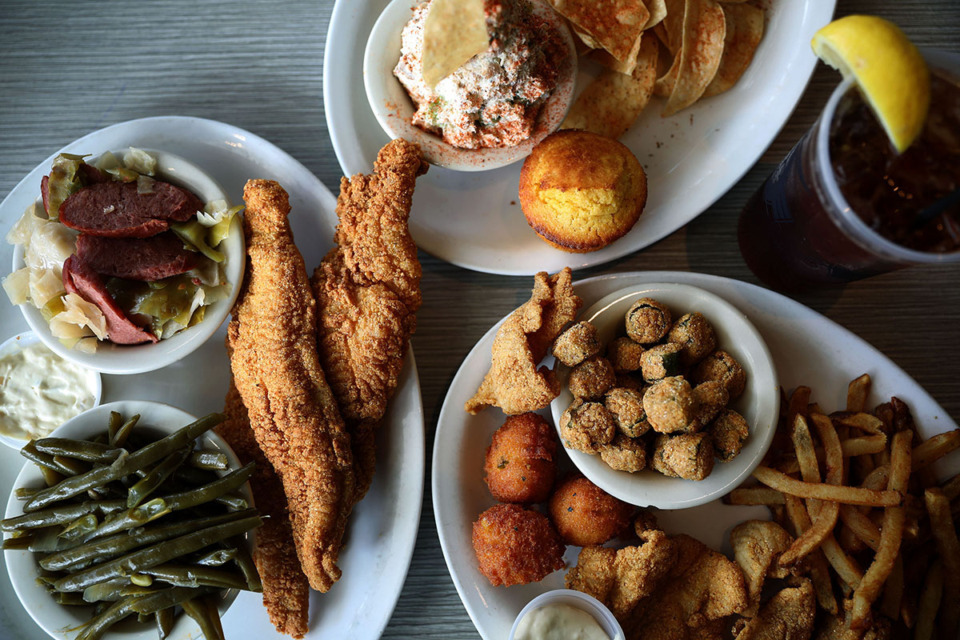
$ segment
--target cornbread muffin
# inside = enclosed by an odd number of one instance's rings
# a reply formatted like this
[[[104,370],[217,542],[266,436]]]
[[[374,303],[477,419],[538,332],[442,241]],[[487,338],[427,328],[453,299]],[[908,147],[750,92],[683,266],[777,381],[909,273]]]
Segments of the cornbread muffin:
[[[640,163],[629,149],[618,141],[585,131],[562,130],[549,136],[535,147],[524,163],[520,176],[519,197],[527,221],[537,234],[550,244],[565,251],[581,253],[599,250],[627,233],[637,221],[645,205],[647,193],[646,176]]]

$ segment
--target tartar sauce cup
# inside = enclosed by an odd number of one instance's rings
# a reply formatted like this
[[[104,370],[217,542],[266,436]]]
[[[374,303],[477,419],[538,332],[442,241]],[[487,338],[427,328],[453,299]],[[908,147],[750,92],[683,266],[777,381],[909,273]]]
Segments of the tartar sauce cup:
[[[533,611],[549,605],[568,605],[581,610],[589,614],[594,618],[611,640],[624,640],[625,636],[621,626],[610,610],[603,604],[595,598],[580,591],[568,589],[557,589],[541,594],[529,602],[521,611],[517,617],[511,629],[509,640],[514,640],[519,624],[524,617]]]
[[[102,391],[102,382],[101,375],[97,371],[86,369],[83,381],[87,388],[82,391],[89,396],[89,401],[83,403],[83,408],[63,417],[63,423],[84,411],[96,407],[100,404]],[[14,355],[22,350],[42,342],[32,330],[12,336],[0,344],[0,361]],[[13,403],[4,401],[3,386],[8,383],[5,381],[0,384],[0,403],[3,407],[2,411],[7,414],[21,410],[30,417],[38,414],[37,406],[14,407]],[[19,450],[30,440],[31,436],[26,434],[22,438],[0,433],[0,442],[9,447]],[[81,366],[70,363],[54,353],[49,351],[51,357],[72,367]],[[61,395],[69,393],[68,389],[59,388],[55,391]],[[38,392],[37,402],[42,402]],[[50,434],[42,433],[39,438]],[[12,382],[20,383],[25,382],[21,380]]]

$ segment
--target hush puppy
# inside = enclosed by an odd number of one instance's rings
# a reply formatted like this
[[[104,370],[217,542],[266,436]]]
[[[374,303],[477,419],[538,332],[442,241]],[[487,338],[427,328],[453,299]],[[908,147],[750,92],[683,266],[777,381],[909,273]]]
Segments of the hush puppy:
[[[472,540],[480,572],[495,586],[510,586],[540,581],[554,571],[564,567],[563,556],[565,549],[560,537],[548,518],[542,514],[513,504],[499,504],[484,511],[473,525]]]
[[[616,382],[616,377],[613,367],[607,359],[602,357],[592,357],[576,366],[570,373],[568,380],[568,387],[573,397],[591,399],[600,399]]]
[[[543,502],[547,499],[553,486],[556,472],[556,458],[557,440],[554,429],[540,416],[534,413],[525,413],[508,417],[503,425],[494,433],[491,444],[487,449],[484,469],[486,482],[492,496],[500,502],[521,503]]]
[[[600,352],[601,348],[596,329],[590,322],[582,321],[573,325],[557,337],[552,347],[553,355],[563,364],[572,367],[576,366]]]
[[[608,494],[583,476],[572,476],[562,481],[550,498],[549,507],[550,516],[561,537],[566,543],[581,546],[600,545],[623,532],[631,523],[634,507]]]

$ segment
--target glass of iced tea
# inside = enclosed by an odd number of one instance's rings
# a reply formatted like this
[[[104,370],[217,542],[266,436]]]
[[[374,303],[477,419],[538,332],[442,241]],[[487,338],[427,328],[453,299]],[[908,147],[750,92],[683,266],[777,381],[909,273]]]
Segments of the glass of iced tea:
[[[777,289],[795,291],[830,283],[842,283],[917,264],[960,262],[960,54],[926,50],[925,54],[931,73],[931,106],[923,132],[907,150],[897,155],[883,129],[850,79],[841,83],[833,93],[818,120],[749,201],[739,218],[738,235],[741,252],[751,270],[765,283]]]

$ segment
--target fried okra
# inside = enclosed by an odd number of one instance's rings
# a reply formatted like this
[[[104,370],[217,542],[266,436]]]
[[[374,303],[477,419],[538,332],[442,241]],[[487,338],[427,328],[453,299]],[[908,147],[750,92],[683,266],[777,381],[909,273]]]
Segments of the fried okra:
[[[606,358],[597,356],[589,359],[574,367],[568,378],[568,386],[571,393],[575,398],[600,399],[616,382],[616,376],[612,366]]]
[[[740,452],[749,436],[749,426],[744,417],[735,411],[727,409],[720,413],[709,429],[716,454],[722,461],[727,462],[736,457]]]
[[[663,435],[657,437],[654,450],[650,460],[652,468],[667,476],[699,481],[704,479],[711,473],[714,463],[714,449],[709,432],[671,436]]]
[[[473,525],[472,540],[480,572],[495,586],[509,586],[540,581],[554,571],[563,568],[565,547],[556,530],[546,516],[515,504],[500,504],[484,511]]]
[[[647,387],[641,377],[627,373],[617,373],[616,376],[615,387],[620,387],[642,392]]]
[[[641,357],[641,371],[643,379],[647,382],[652,384],[667,377],[679,375],[682,371],[681,356],[682,346],[673,342],[652,347],[644,352]]]
[[[635,438],[641,436],[651,429],[643,405],[643,392],[623,387],[615,387],[607,392],[604,403],[616,421],[617,426],[621,433],[630,438]]]
[[[646,466],[646,447],[643,439],[635,439],[627,436],[622,433],[618,433],[610,445],[605,445],[600,448],[600,458],[612,469],[631,473],[643,470]]]
[[[560,418],[560,434],[565,446],[590,454],[597,454],[600,446],[608,444],[612,441],[617,429],[616,422],[613,416],[602,403],[576,399]]]
[[[503,425],[494,433],[491,444],[487,449],[485,461],[485,480],[492,496],[500,502],[523,503],[542,502],[549,497],[556,475],[556,461],[557,439],[554,429],[540,415],[533,413],[508,416]]]
[[[685,379],[679,376],[665,378],[650,387],[643,396],[643,407],[647,416],[647,420],[655,431],[666,434],[690,432],[696,425],[697,405],[696,398],[690,385]]]
[[[562,481],[550,498],[548,509],[552,520],[561,537],[566,543],[581,546],[600,545],[623,532],[631,523],[634,507],[610,495],[582,476],[572,476]]]
[[[668,335],[667,342],[682,345],[682,350],[680,355],[683,366],[690,366],[701,360],[716,348],[716,337],[712,326],[702,314],[698,312],[686,314],[676,321]]]
[[[553,345],[553,355],[565,365],[573,367],[588,359],[600,353],[601,348],[596,329],[590,322],[582,321],[573,325],[557,337]]]
[[[744,370],[734,357],[726,351],[718,349],[707,356],[694,367],[691,373],[692,380],[696,385],[710,380],[720,382],[726,389],[731,401],[739,397],[744,392],[746,381],[746,375]]]
[[[697,431],[704,428],[713,421],[726,406],[730,398],[725,388],[721,383],[714,381],[706,381],[694,387],[693,391],[698,407],[696,417]]]
[[[668,334],[671,326],[672,317],[669,309],[658,301],[651,298],[642,298],[633,303],[626,313],[625,318],[626,330],[629,337],[636,342],[645,345],[656,343]]]
[[[641,358],[645,348],[628,337],[619,337],[610,342],[607,348],[607,358],[611,363],[616,373],[638,371],[641,367],[642,363]]]

